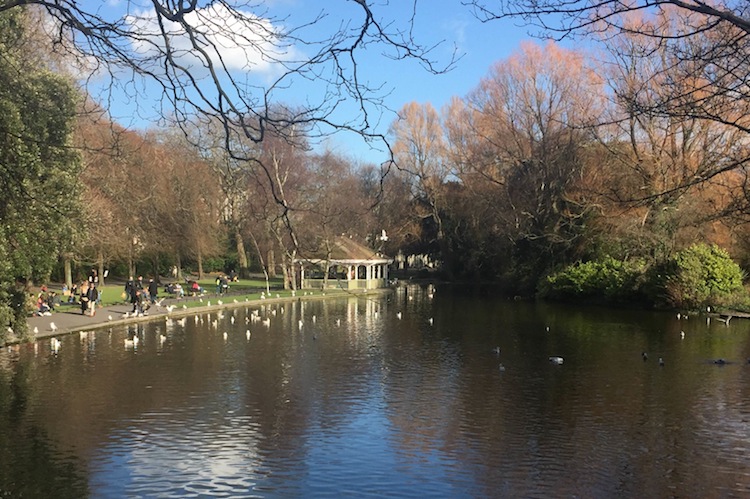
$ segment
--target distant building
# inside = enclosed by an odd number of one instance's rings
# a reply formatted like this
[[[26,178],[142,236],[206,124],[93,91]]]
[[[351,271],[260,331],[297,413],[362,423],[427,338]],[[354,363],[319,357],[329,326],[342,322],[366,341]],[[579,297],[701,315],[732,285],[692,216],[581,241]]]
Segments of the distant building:
[[[388,269],[393,260],[380,253],[357,242],[349,236],[343,235],[327,242],[323,240],[318,248],[304,258],[296,258],[295,263],[299,271],[300,282],[303,289],[373,289],[386,287],[388,283]]]

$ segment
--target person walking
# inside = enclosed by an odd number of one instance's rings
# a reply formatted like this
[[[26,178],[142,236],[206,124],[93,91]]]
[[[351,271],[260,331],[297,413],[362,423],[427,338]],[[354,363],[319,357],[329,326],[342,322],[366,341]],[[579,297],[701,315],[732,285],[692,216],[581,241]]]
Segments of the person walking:
[[[148,290],[150,300],[151,304],[156,304],[157,297],[158,291],[158,283],[153,279],[149,279]]]
[[[96,304],[99,298],[99,292],[97,288],[96,283],[91,282],[89,286],[87,295],[88,301],[88,310],[91,317],[95,316],[96,310]]]

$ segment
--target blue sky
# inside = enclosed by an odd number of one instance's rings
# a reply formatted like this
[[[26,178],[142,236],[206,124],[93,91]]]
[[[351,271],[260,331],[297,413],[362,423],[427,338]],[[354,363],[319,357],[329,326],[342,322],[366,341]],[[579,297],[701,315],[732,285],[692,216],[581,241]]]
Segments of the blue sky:
[[[493,63],[507,57],[518,48],[521,41],[530,39],[524,27],[518,27],[507,21],[481,24],[459,0],[419,0],[415,14],[414,37],[421,44],[431,46],[442,41],[429,55],[441,66],[448,62],[455,48],[460,57],[451,71],[444,74],[433,74],[425,70],[415,60],[393,61],[381,55],[382,47],[364,52],[359,60],[361,75],[373,86],[381,87],[385,105],[375,110],[379,115],[373,122],[375,132],[385,134],[397,111],[407,102],[432,103],[438,110],[454,96],[463,97],[477,85]],[[331,30],[350,20],[354,26],[361,18],[361,8],[352,0],[340,0],[311,5],[300,0],[268,0],[261,3],[268,11],[245,11],[257,16],[258,24],[273,29],[282,24],[286,26],[312,19],[323,5],[329,11],[326,19],[307,28],[299,34],[302,38],[324,39]],[[137,100],[116,94],[109,99],[112,116],[126,126],[146,128],[158,113],[152,110],[158,101],[158,89],[146,84]],[[236,59],[235,71],[256,85],[262,86],[273,80],[274,67],[244,51],[234,51],[228,48],[221,55],[231,62]],[[388,158],[384,152],[365,143],[361,138],[339,134],[326,141],[324,145],[361,162],[380,163]],[[391,21],[398,27],[408,27],[406,20],[411,17],[413,4],[407,0],[374,0],[369,2],[376,17]],[[109,0],[104,6],[109,16],[122,16],[128,7],[130,15],[140,15],[139,27],[149,30],[149,2],[135,0]],[[297,100],[301,102],[321,95],[316,81],[300,82],[276,94],[284,102]],[[311,50],[310,46],[298,45],[283,48],[290,58]],[[341,107],[338,118],[347,118],[348,113],[357,114],[351,102]],[[212,12],[211,20],[221,17],[221,12]],[[266,16],[275,20],[266,22]]]

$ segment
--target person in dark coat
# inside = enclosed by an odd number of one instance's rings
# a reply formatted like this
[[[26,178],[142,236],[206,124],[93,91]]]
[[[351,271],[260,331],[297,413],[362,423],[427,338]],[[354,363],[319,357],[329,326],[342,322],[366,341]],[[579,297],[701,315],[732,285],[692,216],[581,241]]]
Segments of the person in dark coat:
[[[148,291],[150,299],[151,304],[155,304],[156,302],[157,297],[158,293],[158,286],[157,282],[153,279],[149,279]]]
[[[91,317],[95,316],[96,309],[96,304],[99,298],[99,292],[95,283],[91,282],[89,286],[87,294],[88,302],[88,310]]]

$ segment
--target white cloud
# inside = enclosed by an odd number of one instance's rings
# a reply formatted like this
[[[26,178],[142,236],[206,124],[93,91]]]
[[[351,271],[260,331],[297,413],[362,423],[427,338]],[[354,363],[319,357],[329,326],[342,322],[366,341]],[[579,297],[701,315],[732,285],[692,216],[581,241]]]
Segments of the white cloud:
[[[282,28],[274,25],[271,21],[241,10],[231,10],[221,4],[194,11],[184,16],[184,21],[192,28],[189,34],[180,23],[163,20],[166,40],[160,28],[154,10],[144,11],[128,16],[126,21],[138,41],[133,43],[133,49],[144,57],[157,57],[157,65],[162,63],[160,55],[164,55],[167,39],[176,62],[194,69],[207,66],[207,58],[214,65],[222,64],[227,71],[247,71],[268,75],[276,72],[280,62],[292,60],[296,54],[294,47],[284,39]]]

